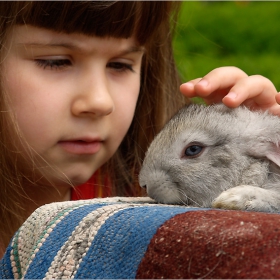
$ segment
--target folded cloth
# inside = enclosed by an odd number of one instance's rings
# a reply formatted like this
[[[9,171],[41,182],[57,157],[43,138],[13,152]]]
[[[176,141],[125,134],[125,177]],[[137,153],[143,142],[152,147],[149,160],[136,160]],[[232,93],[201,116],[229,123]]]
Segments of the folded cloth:
[[[48,204],[37,209],[26,221],[13,238],[0,263],[0,278],[52,279],[73,278],[79,279],[100,278],[113,279],[160,278],[280,278],[280,229],[279,214],[258,213],[254,212],[217,210],[158,204],[147,198],[117,198],[97,199],[65,202]]]

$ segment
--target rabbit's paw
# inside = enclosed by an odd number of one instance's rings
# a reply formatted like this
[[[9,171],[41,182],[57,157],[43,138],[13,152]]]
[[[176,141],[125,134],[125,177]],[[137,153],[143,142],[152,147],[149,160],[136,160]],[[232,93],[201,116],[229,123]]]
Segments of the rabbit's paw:
[[[274,212],[279,210],[279,206],[274,196],[274,193],[269,190],[257,187],[247,185],[237,186],[238,187],[231,188],[221,193],[212,203],[212,207],[217,208],[236,210],[262,211],[267,212]]]

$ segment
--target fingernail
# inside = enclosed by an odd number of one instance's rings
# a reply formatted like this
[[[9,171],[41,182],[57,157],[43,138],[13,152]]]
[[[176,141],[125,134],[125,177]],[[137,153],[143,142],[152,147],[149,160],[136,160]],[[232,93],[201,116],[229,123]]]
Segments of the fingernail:
[[[236,99],[237,95],[235,92],[230,92],[225,96],[228,97],[231,99]]]
[[[193,83],[189,82],[183,84],[181,84],[180,88],[184,88],[182,89],[187,88],[189,89],[189,90],[194,88],[194,87]]]

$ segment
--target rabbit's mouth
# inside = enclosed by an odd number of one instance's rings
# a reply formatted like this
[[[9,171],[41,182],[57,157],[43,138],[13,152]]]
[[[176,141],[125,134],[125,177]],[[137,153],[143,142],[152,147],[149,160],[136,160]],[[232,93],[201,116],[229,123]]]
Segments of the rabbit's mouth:
[[[180,192],[178,191],[176,187],[172,187],[170,184],[162,184],[156,188],[147,188],[147,192],[148,196],[152,198],[158,202],[158,203],[171,204],[186,204],[185,201],[182,200]]]
[[[158,170],[151,173],[145,174],[145,172],[140,172],[139,179],[140,186],[146,189],[148,196],[160,203],[169,204],[186,204],[186,202],[182,199],[183,197],[182,193],[179,189],[179,184],[173,182],[169,176],[164,171]]]

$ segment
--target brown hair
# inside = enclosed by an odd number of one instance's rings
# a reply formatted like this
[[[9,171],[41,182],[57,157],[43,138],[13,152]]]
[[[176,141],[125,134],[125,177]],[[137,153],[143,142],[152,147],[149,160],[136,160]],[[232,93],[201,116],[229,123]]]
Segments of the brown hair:
[[[150,142],[174,112],[180,108],[186,101],[179,92],[179,81],[172,53],[172,30],[179,7],[178,2],[158,1],[72,1],[11,1],[4,2],[0,1],[0,40],[1,54],[5,46],[5,37],[9,29],[16,24],[26,24],[68,33],[76,32],[103,37],[110,36],[121,38],[127,38],[134,35],[140,44],[145,46],[146,52],[143,58],[141,77],[141,89],[134,119],[128,132],[116,153],[109,162],[102,167],[103,173],[110,178],[113,186],[113,195],[136,195],[137,175],[146,150]],[[16,158],[10,150],[6,149],[8,140],[5,130],[8,124],[5,112],[7,105],[1,91],[0,106],[0,145],[1,149],[0,176],[0,239],[4,240],[5,245],[13,232],[27,216],[20,217],[19,213],[24,211],[22,200],[18,192],[24,189],[22,177],[15,162]],[[7,237],[1,231],[4,227]]]

